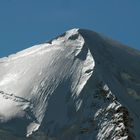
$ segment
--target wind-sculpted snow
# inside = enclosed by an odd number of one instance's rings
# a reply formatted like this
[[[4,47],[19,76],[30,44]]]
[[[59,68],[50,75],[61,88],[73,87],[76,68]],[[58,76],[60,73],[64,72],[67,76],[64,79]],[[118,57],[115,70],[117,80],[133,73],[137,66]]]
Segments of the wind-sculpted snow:
[[[80,29],[72,29],[60,36],[46,43],[34,46],[30,48],[4,58],[0,58],[0,140],[71,140],[91,140],[95,139],[100,140],[140,140],[140,110],[138,106],[140,105],[140,69],[139,64],[140,60],[140,56],[138,51],[129,48],[116,42],[104,37],[101,35],[91,31]]]
[[[5,94],[2,96],[0,96],[1,107],[0,108],[0,114],[1,116],[0,121],[3,128],[12,132],[14,127],[18,130],[15,134],[26,135],[28,136],[41,127],[49,122],[53,121],[55,122],[54,126],[57,125],[60,127],[67,123],[68,117],[67,111],[69,106],[73,106],[75,111],[79,110],[82,103],[82,99],[79,96],[80,93],[87,81],[90,77],[93,71],[94,65],[94,61],[91,54],[89,49],[84,46],[84,40],[79,33],[76,40],[68,39],[73,35],[78,33],[76,29],[70,31],[66,33],[66,36],[53,40],[52,44],[48,44],[38,45],[34,47],[18,53],[15,55],[10,56],[4,60],[0,67],[1,75],[0,86],[1,94]],[[24,126],[20,126],[20,119],[26,124],[25,129],[24,127],[25,132],[19,130]],[[11,122],[19,123],[17,126]],[[28,115],[29,111],[32,116]],[[44,123],[44,119],[46,122]]]

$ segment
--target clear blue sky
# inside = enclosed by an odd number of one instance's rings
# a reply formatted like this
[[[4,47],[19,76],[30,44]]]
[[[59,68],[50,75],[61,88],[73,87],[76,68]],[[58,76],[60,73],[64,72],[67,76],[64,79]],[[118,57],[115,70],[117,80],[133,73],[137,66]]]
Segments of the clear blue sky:
[[[0,0],[0,57],[6,56],[10,54],[29,47],[35,44],[42,43],[62,33],[67,30],[75,27],[84,28],[90,29],[101,33],[128,45],[140,50],[140,0]]]

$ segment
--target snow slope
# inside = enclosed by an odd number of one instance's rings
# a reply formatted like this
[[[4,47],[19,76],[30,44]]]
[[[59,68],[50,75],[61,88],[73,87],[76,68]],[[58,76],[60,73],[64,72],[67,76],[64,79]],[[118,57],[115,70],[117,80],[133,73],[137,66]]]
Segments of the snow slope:
[[[100,140],[140,140],[140,65],[140,52],[105,37],[95,32],[82,29],[72,29],[60,36],[46,43],[34,46],[30,48],[4,58],[0,58],[0,140],[41,140],[91,140],[95,139]]]

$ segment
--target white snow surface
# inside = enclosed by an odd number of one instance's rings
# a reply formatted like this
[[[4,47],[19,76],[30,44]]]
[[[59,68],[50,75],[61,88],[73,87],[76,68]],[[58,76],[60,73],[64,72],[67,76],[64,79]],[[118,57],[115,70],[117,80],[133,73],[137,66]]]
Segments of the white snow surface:
[[[123,45],[92,31],[81,29],[73,29],[68,31],[64,34],[53,40],[44,44],[36,45],[30,48],[9,56],[0,59],[0,139],[11,140],[11,139],[20,140],[72,140],[90,140],[94,139],[101,140],[125,140],[129,139],[140,140],[140,65],[140,52]]]

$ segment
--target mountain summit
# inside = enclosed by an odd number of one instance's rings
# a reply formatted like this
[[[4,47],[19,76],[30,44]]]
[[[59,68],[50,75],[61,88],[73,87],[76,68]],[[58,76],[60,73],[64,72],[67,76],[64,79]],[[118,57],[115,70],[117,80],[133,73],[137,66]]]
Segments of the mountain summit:
[[[112,40],[92,31],[81,29],[72,29],[60,36],[46,43],[34,46],[30,48],[4,58],[0,58],[0,140],[139,140],[140,138],[140,56],[140,52]]]

